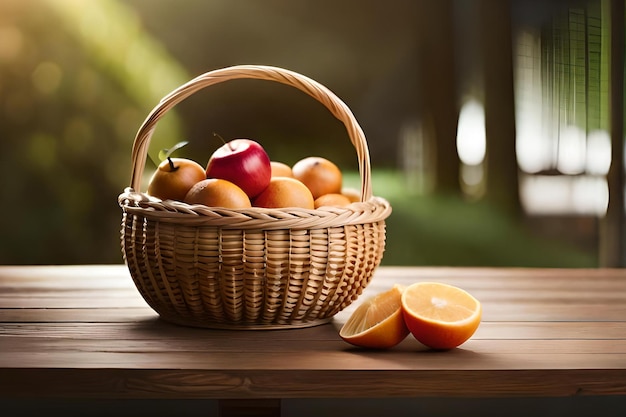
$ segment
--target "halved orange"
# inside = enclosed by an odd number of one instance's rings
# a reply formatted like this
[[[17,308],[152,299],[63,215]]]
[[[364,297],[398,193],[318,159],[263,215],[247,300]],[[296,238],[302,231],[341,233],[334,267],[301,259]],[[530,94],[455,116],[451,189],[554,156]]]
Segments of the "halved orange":
[[[339,332],[340,337],[345,341],[356,346],[377,349],[385,349],[393,347],[406,338],[409,332],[402,315],[401,302],[403,287],[396,285],[389,290],[381,293],[367,299],[355,309]]]
[[[419,282],[409,286],[404,290],[401,301],[404,320],[409,330],[418,341],[430,348],[444,350],[455,348],[465,342],[474,334],[480,323],[482,314],[482,307],[480,302],[469,293],[455,286],[434,282]]]

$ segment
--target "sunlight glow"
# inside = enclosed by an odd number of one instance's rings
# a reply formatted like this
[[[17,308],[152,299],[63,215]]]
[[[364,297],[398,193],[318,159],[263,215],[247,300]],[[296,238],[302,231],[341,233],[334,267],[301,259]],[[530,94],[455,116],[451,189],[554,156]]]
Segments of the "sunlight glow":
[[[603,215],[606,211],[609,199],[607,180],[602,176],[571,176],[561,175],[557,176],[525,175],[520,178],[520,195],[525,211],[530,214],[568,214]]]
[[[142,28],[141,21],[132,7],[120,1],[112,0],[45,0],[56,14],[61,18],[65,28],[81,43],[82,48],[89,53],[89,58],[102,70],[122,85],[130,96],[143,106],[150,108],[160,101],[162,97],[176,87],[188,81],[190,77],[186,70],[167,50],[158,40]],[[159,122],[158,134],[152,138],[149,155],[153,161],[158,161],[157,154],[159,150],[171,146],[171,138],[181,137],[182,123],[173,111],[173,114]]]
[[[538,115],[536,110],[527,109],[530,111],[524,112],[519,111],[517,115],[517,131],[516,150],[518,163],[523,172],[535,173],[544,169],[549,166],[550,151],[549,147],[552,142],[545,137],[541,124],[540,105],[538,103],[539,111]]]
[[[557,161],[557,167],[559,171],[565,174],[579,174],[584,172],[586,159],[586,136],[584,131],[579,127],[572,125],[561,127],[559,138],[559,143]]]
[[[589,174],[602,175],[608,174],[611,162],[611,140],[608,132],[603,130],[596,130],[589,133],[587,139],[587,152],[586,169]]]
[[[9,62],[15,59],[22,50],[24,43],[24,37],[21,31],[16,27],[5,23],[0,26],[0,62],[2,61]]]
[[[476,165],[481,164],[485,157],[486,149],[485,119],[483,105],[474,99],[468,101],[462,106],[459,116],[457,132],[457,149],[460,160],[467,165]]]
[[[60,86],[63,75],[61,68],[57,63],[46,61],[39,64],[32,73],[32,81],[35,88],[40,92],[44,94],[53,94],[58,88]]]

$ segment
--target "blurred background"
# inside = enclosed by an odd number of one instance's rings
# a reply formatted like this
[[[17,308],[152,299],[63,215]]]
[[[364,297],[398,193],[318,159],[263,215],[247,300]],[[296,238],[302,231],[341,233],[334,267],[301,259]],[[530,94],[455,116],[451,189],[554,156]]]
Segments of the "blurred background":
[[[330,88],[350,107],[367,135],[371,156],[374,194],[387,198],[395,209],[389,220],[385,265],[446,265],[578,267],[623,266],[623,66],[624,17],[622,0],[390,0],[299,1],[279,0],[0,0],[0,179],[0,264],[122,263],[119,239],[121,212],[116,198],[130,183],[132,142],[139,125],[162,97],[181,84],[206,71],[235,64],[261,64],[279,66],[305,74]],[[321,155],[333,160],[344,170],[346,185],[359,186],[356,155],[342,126],[321,104],[292,88],[262,81],[240,80],[213,86],[183,102],[161,120],[151,143],[146,173],[154,170],[159,151],[185,139],[190,144],[177,153],[204,164],[219,144],[214,132],[225,138],[250,137],[262,143],[272,158],[291,164],[306,155]]]

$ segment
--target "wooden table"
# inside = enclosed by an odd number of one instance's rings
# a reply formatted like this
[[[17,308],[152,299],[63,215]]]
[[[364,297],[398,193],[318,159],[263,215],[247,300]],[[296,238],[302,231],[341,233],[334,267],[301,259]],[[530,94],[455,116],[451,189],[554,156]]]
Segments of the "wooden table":
[[[566,402],[572,413],[588,407],[605,407],[603,415],[626,415],[626,270],[385,267],[380,267],[362,298],[387,289],[394,283],[408,284],[423,280],[435,280],[463,287],[483,302],[483,321],[474,337],[457,349],[441,352],[427,350],[411,337],[389,351],[368,351],[352,347],[341,340],[337,332],[356,304],[336,316],[333,323],[300,330],[256,331],[207,330],[165,324],[141,299],[124,265],[97,265],[89,266],[0,266],[0,403],[12,408],[32,407],[38,402],[71,401],[85,408],[89,401],[99,407],[111,400],[122,407],[134,404],[129,400],[142,401],[140,407],[172,401],[211,401],[200,415],[211,415],[210,410],[221,415],[245,415],[246,410],[275,416],[282,404],[284,415],[323,412],[317,404],[337,405],[340,398],[354,399],[349,408],[359,414],[357,405],[392,404],[394,400],[404,404],[431,404],[430,415],[455,401],[480,401],[489,408],[489,399],[511,402],[506,415],[515,415],[516,399],[567,398],[592,399],[598,403]],[[285,404],[293,405],[297,399],[307,404],[297,411],[285,410]],[[150,415],[161,415],[156,405]],[[467,402],[457,406],[466,409]]]

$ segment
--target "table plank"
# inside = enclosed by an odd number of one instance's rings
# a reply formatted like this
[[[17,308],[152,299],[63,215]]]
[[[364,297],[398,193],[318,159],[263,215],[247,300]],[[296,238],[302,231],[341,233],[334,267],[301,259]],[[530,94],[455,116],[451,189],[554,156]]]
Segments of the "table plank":
[[[73,307],[67,308],[68,301],[55,300],[48,302],[43,298],[44,307],[41,302],[34,306],[32,300],[25,302],[28,306],[20,307],[20,303],[14,300],[8,301],[5,309],[0,308],[0,322],[51,322],[62,321],[66,322],[131,321],[154,317],[156,314],[140,299],[136,299],[124,306],[120,301],[94,302],[87,300],[83,300],[79,303],[73,303]],[[488,306],[484,306],[483,315],[483,322],[504,322],[521,321],[542,322],[546,321],[565,322],[619,322],[624,321],[618,317],[626,317],[626,303],[620,304],[577,303],[574,310],[571,305],[558,303],[551,304],[541,303],[527,303],[523,306],[506,302],[491,302]],[[359,302],[335,316],[335,321],[343,323]]]
[[[100,323],[105,323],[134,322],[148,320],[158,317],[157,313],[145,305],[137,307],[118,307],[105,309],[99,308],[29,308],[17,307],[0,309],[0,323]]]
[[[450,283],[462,283],[468,288],[507,289],[527,289],[529,284],[538,291],[548,288],[559,289],[574,287],[586,290],[603,288],[624,290],[622,280],[626,279],[626,269],[516,268],[470,267],[466,268],[450,267],[400,267],[386,266],[378,268],[369,287],[387,288],[395,282],[404,284],[417,281],[433,280]],[[35,266],[0,266],[0,289],[17,285],[21,288],[36,287],[44,287],[55,290],[63,289],[98,288],[132,288],[132,281],[125,265],[71,265]],[[594,285],[589,285],[590,280]]]
[[[174,369],[121,369],[117,368],[81,369],[54,368],[41,370],[12,368],[4,371],[0,383],[3,394],[12,397],[31,398],[35,395],[45,398],[135,398],[174,399],[215,398],[219,399],[238,398],[331,398],[473,397],[477,398],[512,397],[544,397],[616,395],[625,395],[625,382],[623,372],[614,370],[554,370],[539,377],[536,371],[479,370],[451,371],[438,369],[369,371],[309,371],[302,373],[289,370],[271,372],[253,369],[225,371]]]
[[[142,320],[127,315],[124,320],[113,320],[103,316],[102,321],[70,322],[28,322],[20,321],[3,323],[0,334],[6,338],[40,338],[53,339],[76,338],[94,340],[117,338],[117,342],[147,340],[177,341],[182,347],[199,343],[229,343],[228,347],[239,341],[250,343],[260,341],[264,343],[303,340],[311,341],[318,340],[340,340],[338,333],[343,322],[337,321],[325,325],[302,329],[255,332],[246,332],[227,330],[199,329],[173,325],[157,320],[157,315],[147,312],[147,317]],[[471,339],[513,340],[518,341],[546,340],[626,340],[626,322],[482,322]]]

